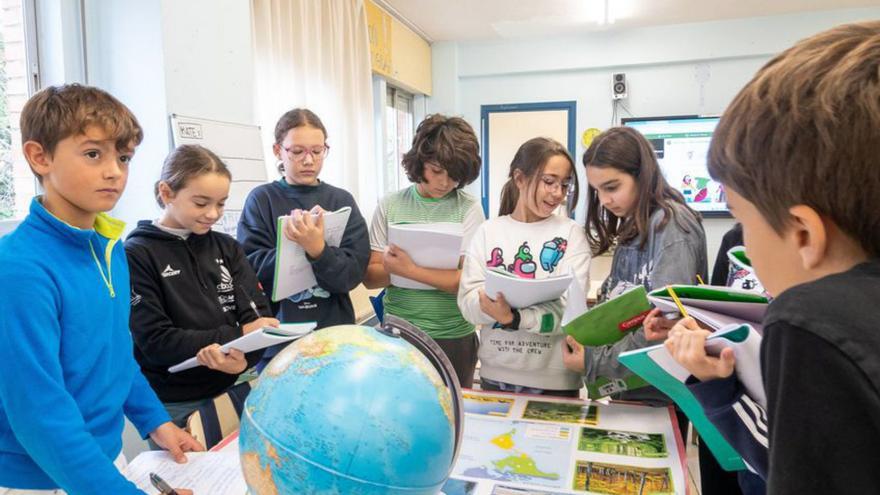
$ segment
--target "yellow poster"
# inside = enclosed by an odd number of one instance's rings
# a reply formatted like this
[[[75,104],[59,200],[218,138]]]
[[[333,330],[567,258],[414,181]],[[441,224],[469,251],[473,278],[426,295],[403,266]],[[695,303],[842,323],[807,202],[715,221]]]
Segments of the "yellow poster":
[[[373,72],[387,77],[391,76],[392,64],[391,66],[392,28],[392,19],[390,15],[371,1],[367,0],[365,3],[369,35],[371,58],[371,65]]]

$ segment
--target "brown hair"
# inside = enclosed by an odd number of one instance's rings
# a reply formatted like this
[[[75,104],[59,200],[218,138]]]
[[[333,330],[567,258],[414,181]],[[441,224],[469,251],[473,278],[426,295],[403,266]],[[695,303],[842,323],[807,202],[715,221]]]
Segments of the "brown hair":
[[[767,63],[735,98],[724,114],[714,134],[709,153],[708,168],[712,177],[753,203],[777,233],[783,233],[790,219],[788,209],[801,203],[830,218],[841,230],[859,243],[872,258],[880,255],[880,209],[877,204],[880,193],[880,21],[841,25],[803,40]]]
[[[98,126],[115,141],[116,149],[120,151],[128,151],[140,144],[143,139],[143,131],[135,116],[126,106],[107,92],[97,88],[73,83],[64,85],[47,87],[34,95],[24,105],[20,119],[22,143],[30,141],[39,143],[51,157],[60,141],[74,135],[82,134],[91,126]],[[35,174],[41,182],[42,177]]]
[[[419,124],[410,149],[403,157],[402,164],[410,181],[417,184],[424,180],[424,164],[429,161],[445,169],[450,178],[458,183],[457,189],[464,187],[478,178],[481,166],[479,143],[472,127],[462,118],[434,114],[428,116]]]
[[[602,254],[616,243],[628,242],[639,236],[639,247],[643,249],[649,236],[651,216],[658,208],[664,210],[664,217],[656,227],[661,230],[672,218],[686,232],[690,231],[677,216],[671,202],[687,206],[682,194],[670,186],[662,175],[652,146],[642,134],[630,127],[613,127],[598,135],[583,155],[583,167],[614,168],[633,177],[637,188],[637,202],[634,213],[630,218],[620,219],[601,205],[597,190],[588,183],[587,196],[587,215],[586,234],[594,255]],[[701,218],[699,214],[687,207],[687,209],[697,220]]]
[[[232,176],[227,166],[214,152],[200,145],[187,144],[179,146],[168,155],[164,162],[160,176],[160,180],[155,183],[154,188],[155,197],[160,207],[164,209],[165,205],[162,200],[159,191],[159,184],[165,182],[171,190],[176,193],[185,187],[190,180],[208,173],[214,173],[222,175],[231,180]]]
[[[519,191],[514,178],[517,169],[529,180],[529,189],[536,194],[537,179],[543,171],[545,166],[549,159],[555,156],[564,156],[570,164],[572,177],[571,193],[566,205],[569,209],[577,203],[578,193],[578,180],[573,160],[567,149],[560,143],[552,139],[543,137],[536,137],[525,142],[519,147],[511,163],[507,181],[502,189],[498,216],[510,215],[514,211],[519,200]]]
[[[328,136],[326,129],[321,120],[315,113],[308,109],[304,108],[295,108],[288,111],[281,116],[277,122],[274,130],[275,144],[280,145],[290,130],[298,127],[307,126],[319,129],[323,134],[325,142]],[[280,174],[284,173],[283,165],[279,163],[277,168]]]

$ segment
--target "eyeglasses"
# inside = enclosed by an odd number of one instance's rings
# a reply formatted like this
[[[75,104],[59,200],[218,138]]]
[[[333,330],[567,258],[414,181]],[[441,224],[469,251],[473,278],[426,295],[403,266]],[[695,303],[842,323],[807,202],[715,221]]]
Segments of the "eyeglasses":
[[[570,178],[562,180],[556,178],[556,177],[548,175],[542,175],[540,178],[542,184],[545,190],[552,193],[560,190],[565,195],[571,194],[572,179]]]
[[[304,161],[307,155],[311,155],[314,161],[319,161],[324,159],[328,155],[330,147],[329,145],[317,146],[312,148],[296,147],[287,148],[282,145],[280,146],[288,155],[292,161],[297,162]]]

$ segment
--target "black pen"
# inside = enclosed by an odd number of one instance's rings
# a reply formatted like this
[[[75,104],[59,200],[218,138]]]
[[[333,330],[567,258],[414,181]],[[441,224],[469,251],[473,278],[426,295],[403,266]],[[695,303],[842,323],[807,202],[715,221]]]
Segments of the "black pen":
[[[178,495],[178,493],[166,482],[160,477],[156,474],[151,472],[149,476],[150,476],[150,480],[153,486],[159,491],[161,495]]]

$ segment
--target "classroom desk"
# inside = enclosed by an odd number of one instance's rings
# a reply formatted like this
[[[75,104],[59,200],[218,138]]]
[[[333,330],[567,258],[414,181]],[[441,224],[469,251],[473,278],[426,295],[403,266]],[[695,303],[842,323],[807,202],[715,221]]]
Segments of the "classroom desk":
[[[466,415],[462,446],[450,480],[442,491],[449,495],[511,495],[548,494],[557,495],[585,493],[584,487],[591,486],[598,493],[638,494],[644,492],[688,494],[685,448],[672,407],[656,408],[622,401],[588,402],[583,400],[465,390],[463,396]],[[238,451],[237,431],[211,450],[226,452]]]

